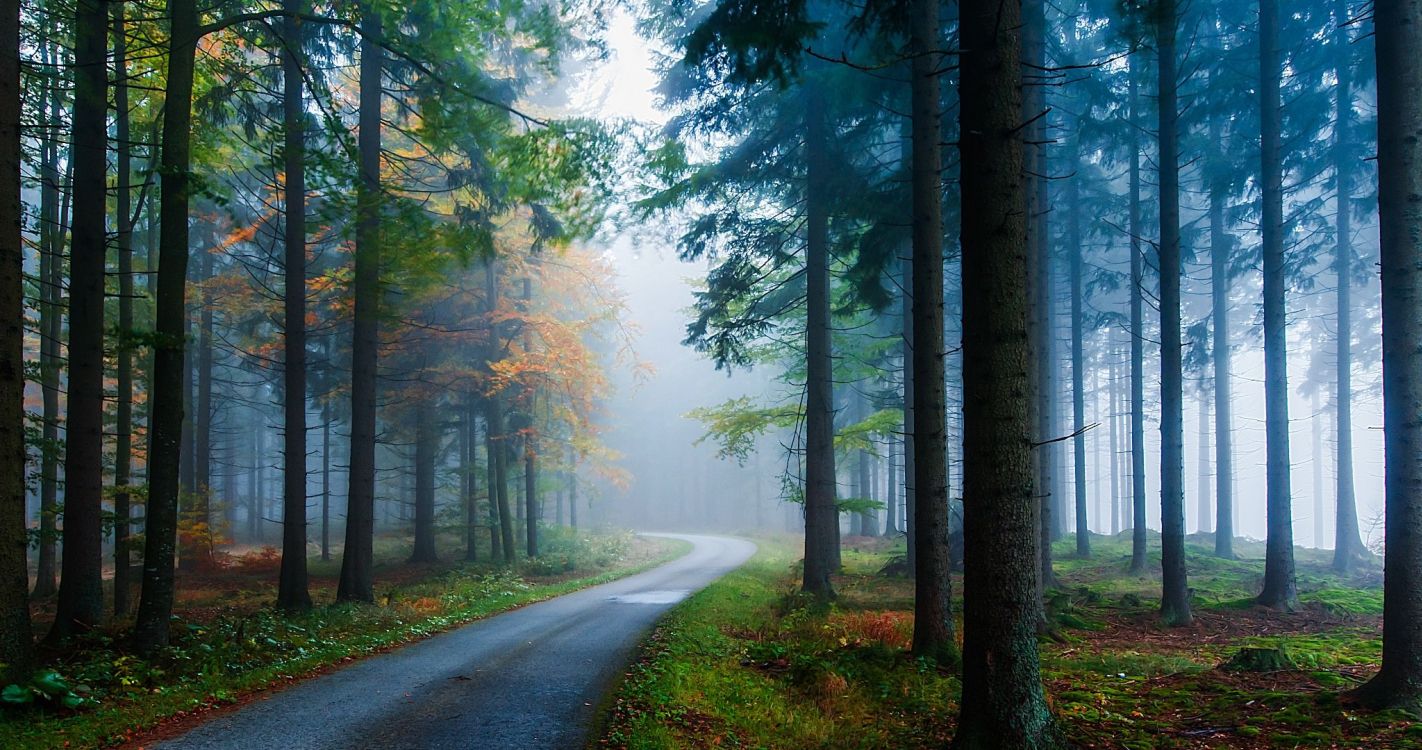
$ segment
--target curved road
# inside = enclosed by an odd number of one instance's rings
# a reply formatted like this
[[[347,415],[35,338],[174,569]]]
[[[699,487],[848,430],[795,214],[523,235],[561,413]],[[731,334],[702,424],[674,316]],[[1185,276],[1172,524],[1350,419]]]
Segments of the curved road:
[[[668,535],[694,544],[688,555],[653,570],[495,616],[304,682],[199,725],[186,734],[153,746],[167,749],[236,748],[424,750],[438,748],[504,749],[582,748],[600,701],[632,656],[637,644],[660,616],[675,603],[744,563],[756,548],[748,541],[709,536]]]

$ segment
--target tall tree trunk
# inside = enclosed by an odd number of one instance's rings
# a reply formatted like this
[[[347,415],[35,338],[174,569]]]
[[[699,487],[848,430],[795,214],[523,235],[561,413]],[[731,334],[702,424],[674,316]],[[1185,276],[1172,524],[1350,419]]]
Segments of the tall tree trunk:
[[[1110,358],[1108,392],[1109,418],[1109,438],[1110,452],[1109,461],[1111,477],[1110,487],[1111,495],[1111,513],[1110,532],[1114,538],[1121,530],[1121,470],[1119,458],[1121,447],[1119,424],[1121,416],[1121,401],[1119,390],[1119,352],[1114,341],[1108,339],[1108,350]]]
[[[1230,341],[1228,256],[1230,243],[1225,231],[1224,212],[1227,190],[1226,175],[1211,175],[1209,189],[1209,225],[1211,268],[1211,325],[1214,404],[1216,500],[1215,556],[1227,559],[1234,558],[1235,517],[1233,483],[1233,450],[1231,386],[1232,371]],[[1210,142],[1218,145],[1224,141],[1218,118],[1212,118]]]
[[[1163,0],[1157,7],[1157,21],[1160,197],[1160,246],[1159,253],[1161,332],[1161,429],[1162,596],[1161,613],[1163,622],[1171,626],[1182,626],[1192,622],[1185,564],[1184,529],[1182,337],[1180,288],[1181,283],[1177,79],[1176,50],[1177,18],[1175,0]]]
[[[914,403],[916,397],[912,361],[914,346],[912,316],[913,299],[912,290],[913,266],[911,246],[901,263],[901,287],[903,291],[903,355],[902,359],[904,414],[903,457],[904,529],[905,527],[907,569],[912,576],[914,569],[913,562],[916,558],[915,533],[915,490],[914,485],[916,473],[914,427],[915,422]]]
[[[38,598],[53,596],[57,591],[57,540],[58,488],[61,456],[59,448],[61,340],[63,329],[62,283],[66,216],[69,211],[60,208],[61,178],[58,168],[60,149],[57,128],[44,129],[41,171],[41,241],[42,253],[40,269],[40,371],[43,422],[40,467],[40,515],[36,581],[33,594]],[[52,76],[47,84],[48,90],[46,119],[57,124],[62,114],[57,76]],[[46,46],[43,60],[47,65],[58,66],[60,55]],[[66,159],[72,170],[73,159]]]
[[[1130,573],[1138,575],[1145,572],[1148,558],[1144,421],[1144,349],[1146,337],[1144,314],[1144,261],[1141,244],[1143,225],[1141,214],[1141,133],[1139,82],[1136,57],[1130,59],[1129,83],[1131,152],[1129,170],[1129,218],[1131,285],[1130,308],[1131,339],[1130,343],[1131,507],[1132,551]]]
[[[941,95],[937,57],[933,53],[939,46],[941,0],[912,0],[910,37],[912,121],[912,169],[913,339],[915,487],[915,616],[913,654],[947,664],[957,659],[951,597],[946,405],[944,358],[943,251],[941,121]]]
[[[1266,428],[1267,530],[1264,583],[1258,601],[1262,606],[1292,610],[1297,604],[1292,525],[1288,400],[1285,254],[1283,243],[1283,208],[1281,128],[1279,25],[1277,0],[1260,0],[1260,76],[1261,156],[1263,299]]]
[[[141,598],[133,637],[140,650],[152,651],[167,644],[174,596],[174,565],[179,499],[178,464],[182,452],[183,396],[186,306],[186,279],[189,256],[189,199],[191,139],[191,107],[198,28],[196,5],[184,0],[169,0],[168,65],[161,141],[159,266],[157,275],[152,414],[150,427],[149,496],[145,512],[145,545]]]
[[[133,406],[133,261],[133,222],[131,200],[131,133],[129,113],[127,47],[125,13],[122,3],[113,3],[114,90],[117,182],[116,187],[116,212],[119,288],[116,354],[116,421],[113,540],[114,547],[113,610],[115,618],[122,618],[129,613],[132,582],[129,551],[130,539],[130,492],[132,461]]]
[[[897,534],[899,529],[898,509],[899,497],[898,448],[894,438],[890,435],[884,442],[887,455],[885,490],[884,496],[886,511],[885,526],[883,532],[884,536],[893,536]]]
[[[307,486],[306,395],[307,377],[306,324],[306,227],[304,102],[302,72],[303,33],[297,14],[303,10],[303,0],[284,0],[283,9],[289,13],[282,21],[283,126],[284,142],[284,264],[283,475],[283,542],[277,606],[287,612],[303,612],[311,608],[307,567]],[[323,554],[327,554],[324,513],[323,509]]]
[[[489,491],[491,503],[497,512],[499,537],[495,544],[494,558],[502,552],[504,562],[511,564],[515,561],[514,522],[508,495],[508,437],[505,432],[503,395],[494,390],[485,395],[485,422],[491,474]],[[494,322],[494,317],[499,308],[499,284],[500,268],[496,259],[486,263],[486,301],[490,330],[488,348],[485,355],[486,366],[499,359],[498,340],[502,335],[500,326]]]
[[[210,282],[214,276],[212,250],[201,252],[199,306],[199,327],[196,357],[196,396],[192,422],[194,479],[191,512],[188,519],[194,530],[192,549],[180,550],[180,568],[185,569],[212,565],[215,534],[211,509],[211,489],[213,418],[212,389],[214,349],[214,308]],[[214,232],[214,247],[217,240]]]
[[[50,639],[57,642],[96,626],[102,621],[104,606],[102,591],[102,541],[104,382],[104,277],[106,268],[107,158],[107,31],[109,24],[107,0],[78,0],[75,9],[75,70],[72,152],[74,162],[74,215],[70,269],[70,331],[68,363],[63,551],[59,597]]]
[[[806,84],[805,105],[805,136],[807,233],[806,254],[807,301],[807,367],[805,507],[806,521],[803,590],[822,599],[834,597],[830,576],[835,571],[838,542],[838,522],[834,446],[834,414],[831,353],[828,224],[824,178],[829,166],[825,153],[827,138],[823,99],[812,84]]]
[[[410,561],[418,563],[436,562],[438,558],[435,543],[435,526],[434,477],[437,448],[440,437],[433,422],[428,403],[422,400],[416,410],[416,425],[414,471],[415,486],[414,499],[415,523],[414,546]]]
[[[1072,358],[1074,481],[1076,551],[1077,557],[1088,558],[1091,552],[1087,505],[1085,386],[1084,327],[1084,265],[1080,218],[1080,174],[1068,179],[1068,250],[1071,254],[1069,271],[1071,290],[1071,354]],[[1073,172],[1080,167],[1080,122],[1072,137],[1073,145],[1072,160]]]
[[[1416,53],[1422,46],[1422,0],[1385,0],[1375,4],[1378,128],[1378,151],[1385,456],[1385,517],[1383,658],[1380,671],[1356,693],[1358,698],[1373,706],[1399,707],[1415,712],[1422,708],[1422,427],[1418,407],[1422,402],[1422,265],[1422,215],[1416,200],[1422,193],[1422,97],[1422,60]]]
[[[991,0],[961,0],[961,152],[964,403],[965,586],[963,692],[954,748],[1054,748],[1066,745],[1042,689],[1037,641],[1040,610],[1034,537],[1033,432],[1030,419],[1027,257],[1029,251],[1024,173],[1022,73],[1018,32],[1022,5]]]
[[[1334,164],[1337,188],[1336,249],[1334,264],[1337,281],[1337,349],[1335,391],[1336,457],[1336,518],[1333,568],[1339,572],[1348,572],[1356,562],[1370,556],[1362,542],[1358,524],[1353,469],[1351,382],[1352,359],[1351,292],[1353,277],[1351,206],[1354,172],[1351,134],[1353,99],[1352,45],[1347,31],[1350,15],[1347,0],[1335,0],[1335,45],[1337,52],[1336,120],[1334,126]]]
[[[526,549],[527,556],[531,558],[538,556],[538,527],[541,517],[537,484],[537,448],[535,410],[536,392],[529,398],[528,417],[528,430],[524,442],[524,485]],[[532,270],[523,280],[523,298],[525,316],[532,316]],[[525,324],[523,330],[524,353],[531,353],[532,349],[531,325]]]
[[[18,0],[0,0],[0,177],[0,265],[0,349],[0,665],[0,680],[19,682],[29,678],[34,655],[27,589],[25,474],[26,459],[24,397],[24,248],[22,238],[21,168],[20,7]]]
[[[373,602],[373,553],[377,387],[381,291],[379,279],[381,260],[381,108],[383,85],[383,52],[378,43],[384,30],[379,12],[371,3],[361,3],[358,136],[359,173],[354,282],[354,330],[352,350],[351,419],[347,519],[337,600]]]
[[[1045,91],[1040,85],[1024,86],[1025,131],[1032,146],[1024,152],[1025,178],[1028,184],[1025,200],[1027,215],[1027,273],[1029,281],[1028,333],[1030,350],[1028,387],[1032,395],[1029,412],[1037,442],[1042,443],[1032,454],[1036,494],[1040,507],[1036,517],[1040,536],[1035,544],[1039,564],[1038,585],[1043,590],[1058,586],[1053,569],[1051,544],[1057,535],[1054,518],[1055,444],[1046,443],[1053,438],[1053,336],[1050,311],[1052,289],[1048,217],[1049,205],[1047,184],[1046,115]],[[1023,27],[1022,32],[1023,78],[1029,80],[1038,76],[1045,66],[1045,0],[1026,0],[1022,3]]]
[[[578,529],[578,480],[577,469],[578,457],[576,451],[570,450],[569,489],[569,517],[571,528]]]

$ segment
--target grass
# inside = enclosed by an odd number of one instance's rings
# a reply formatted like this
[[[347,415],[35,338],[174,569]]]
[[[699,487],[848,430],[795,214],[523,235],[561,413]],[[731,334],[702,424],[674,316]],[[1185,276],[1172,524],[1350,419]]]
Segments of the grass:
[[[116,630],[95,631],[49,664],[82,694],[92,697],[90,706],[76,710],[37,707],[4,709],[0,716],[0,734],[5,748],[105,747],[122,744],[163,724],[241,700],[262,689],[298,680],[332,666],[386,650],[506,610],[633,574],[684,554],[690,546],[682,541],[635,537],[626,533],[577,534],[550,530],[544,540],[545,556],[510,569],[478,564],[403,565],[395,562],[408,553],[408,541],[383,539],[377,551],[377,605],[334,604],[328,564],[313,560],[313,593],[319,605],[309,614],[285,619],[271,610],[274,576],[259,563],[184,584],[170,648],[149,661],[127,651]]]
[[[1209,537],[1191,537],[1188,547],[1195,624],[1171,630],[1159,625],[1159,556],[1143,576],[1129,575],[1130,539],[1093,537],[1093,557],[1078,560],[1070,537],[1055,548],[1062,587],[1047,598],[1057,637],[1041,642],[1044,683],[1071,739],[1081,748],[1422,748],[1422,726],[1397,712],[1369,712],[1348,705],[1340,695],[1372,675],[1380,659],[1381,576],[1375,567],[1344,578],[1330,572],[1327,552],[1297,550],[1300,608],[1294,613],[1272,612],[1251,604],[1262,576],[1262,545],[1240,539],[1236,561],[1214,558]],[[912,583],[880,572],[903,548],[883,540],[847,539],[844,573],[834,580],[840,598],[831,606],[818,608],[793,594],[798,581],[798,540],[768,537],[748,565],[680,605],[661,624],[614,700],[600,746],[641,750],[720,747],[794,748],[942,748],[952,735],[960,687],[956,675],[931,668],[907,655],[912,626]],[[1219,668],[1242,647],[1284,648],[1295,668],[1265,673],[1236,672]]]

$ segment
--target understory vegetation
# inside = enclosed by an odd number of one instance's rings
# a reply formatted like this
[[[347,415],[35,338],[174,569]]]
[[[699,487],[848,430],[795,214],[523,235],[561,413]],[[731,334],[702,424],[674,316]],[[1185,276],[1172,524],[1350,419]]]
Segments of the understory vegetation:
[[[0,719],[0,736],[6,749],[116,746],[157,729],[159,735],[210,709],[240,702],[257,691],[302,679],[330,666],[387,650],[489,615],[638,572],[685,553],[690,545],[679,540],[638,537],[628,533],[549,529],[544,555],[511,568],[488,563],[407,563],[409,539],[393,536],[377,539],[376,604],[336,603],[337,562],[311,560],[313,610],[286,618],[269,606],[276,593],[273,572],[280,559],[269,549],[258,548],[211,575],[185,577],[179,591],[171,646],[146,659],[121,638],[123,623],[90,632],[50,658],[31,684],[8,686]]]
[[[1051,703],[1075,745],[1085,748],[1401,748],[1422,745],[1422,729],[1401,712],[1374,712],[1350,706],[1339,695],[1373,675],[1381,659],[1381,569],[1369,566],[1342,578],[1330,572],[1327,552],[1298,549],[1300,607],[1290,614],[1259,608],[1252,604],[1262,573],[1263,544],[1237,539],[1238,560],[1215,559],[1209,535],[1193,535],[1188,542],[1196,618],[1188,628],[1165,628],[1159,620],[1159,555],[1143,576],[1129,575],[1130,537],[1095,537],[1092,559],[1072,558],[1072,538],[1057,542],[1059,587],[1047,594],[1051,631],[1041,638],[1043,677]],[[634,750],[677,748],[942,748],[953,738],[961,684],[955,671],[911,656],[913,580],[884,573],[904,554],[902,541],[848,538],[833,604],[821,607],[797,591],[799,551],[790,538],[760,539],[761,550],[749,564],[681,604],[657,629],[614,701],[598,746]]]

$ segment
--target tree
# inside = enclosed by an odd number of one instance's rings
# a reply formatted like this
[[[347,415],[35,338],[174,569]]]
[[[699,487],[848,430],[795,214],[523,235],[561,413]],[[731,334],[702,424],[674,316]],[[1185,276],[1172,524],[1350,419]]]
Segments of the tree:
[[[351,392],[350,474],[348,492],[346,534],[337,599],[343,601],[373,601],[373,536],[375,485],[376,402],[379,342],[381,238],[381,111],[384,52],[378,44],[383,28],[380,12],[369,1],[361,4],[358,137],[359,181],[357,187],[357,204]]]
[[[1422,194],[1422,118],[1422,61],[1415,52],[1422,47],[1422,0],[1379,0],[1374,7],[1377,82],[1380,258],[1382,283],[1385,474],[1385,567],[1382,665],[1378,673],[1353,695],[1368,705],[1422,711],[1422,451],[1422,425],[1417,418],[1418,405],[1422,403],[1422,270],[1416,260],[1422,256],[1422,214],[1417,210],[1416,197]]]
[[[1162,620],[1169,626],[1189,625],[1191,617],[1184,556],[1183,399],[1180,283],[1181,279],[1177,79],[1176,49],[1177,17],[1175,0],[1158,0],[1155,7],[1158,62],[1159,163],[1160,177],[1160,238],[1159,257],[1161,328],[1161,482],[1163,594],[1161,608]]]
[[[1053,748],[1066,746],[1041,685],[1037,633],[1040,614],[1034,549],[1033,432],[1029,419],[1026,257],[1028,251],[1023,170],[1020,4],[985,0],[962,0],[960,5],[961,157],[965,460],[965,569],[963,695],[953,747],[963,750],[978,748]],[[915,25],[926,25],[933,16],[918,1]]]
[[[1293,610],[1297,603],[1293,549],[1288,410],[1287,329],[1285,302],[1285,254],[1283,242],[1283,178],[1282,174],[1280,77],[1282,70],[1278,38],[1278,0],[1260,0],[1259,106],[1261,130],[1262,241],[1266,424],[1267,530],[1264,584],[1257,602],[1268,607]]]
[[[1144,353],[1146,337],[1144,310],[1145,283],[1144,262],[1141,239],[1144,230],[1141,215],[1141,133],[1138,63],[1139,55],[1130,57],[1129,83],[1130,143],[1128,224],[1131,278],[1130,313],[1130,423],[1132,556],[1129,570],[1134,574],[1144,573],[1147,562],[1147,525],[1144,420]]]
[[[113,611],[115,617],[125,617],[130,609],[129,599],[132,582],[130,554],[130,488],[132,467],[133,405],[133,299],[135,295],[133,280],[133,232],[131,168],[132,155],[127,52],[127,30],[123,3],[112,3],[115,80],[114,84],[116,157],[116,212],[119,288],[118,340],[116,344],[116,401],[113,542],[114,546]]]
[[[302,0],[284,0],[282,63],[284,149],[284,266],[285,272],[283,329],[284,337],[283,384],[284,411],[283,452],[283,539],[277,605],[286,612],[303,612],[311,607],[307,576],[307,545],[306,334],[306,249],[305,120],[301,56],[303,46],[301,21],[296,15],[302,11]],[[323,517],[323,553],[325,527]]]
[[[4,0],[0,2],[0,174],[4,181],[0,185],[0,666],[0,679],[18,681],[28,678],[34,657],[28,597],[27,546],[24,481],[26,458],[24,419],[24,255],[22,237],[21,162],[20,3],[16,0]]]
[[[914,402],[915,604],[914,653],[948,663],[957,660],[951,608],[951,561],[947,543],[949,528],[946,403],[944,361],[943,250],[941,126],[940,59],[932,53],[940,45],[940,0],[912,0],[908,52],[911,59],[912,149],[912,305]]]
[[[75,7],[75,86],[71,143],[74,166],[74,218],[71,245],[66,449],[65,458],[64,549],[61,564],[61,579],[56,614],[49,638],[58,642],[101,624],[103,615],[102,574],[102,540],[104,381],[104,280],[106,263],[107,119],[107,34],[109,19],[107,0],[79,0]]]

